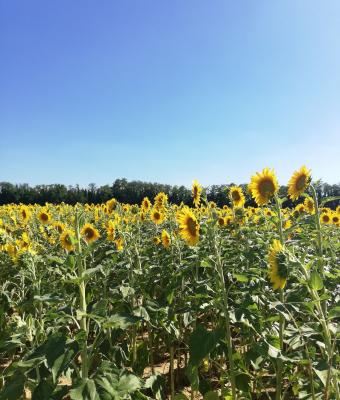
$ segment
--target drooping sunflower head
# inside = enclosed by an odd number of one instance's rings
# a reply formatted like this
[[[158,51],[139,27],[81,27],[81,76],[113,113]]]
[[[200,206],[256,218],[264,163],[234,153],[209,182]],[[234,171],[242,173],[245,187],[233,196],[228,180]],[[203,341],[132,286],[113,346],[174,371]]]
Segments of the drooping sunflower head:
[[[288,276],[288,272],[287,259],[284,248],[279,240],[274,240],[270,248],[269,254],[268,259],[269,257],[269,274],[268,274],[274,290],[283,289],[286,284]]]
[[[194,180],[192,185],[192,189],[193,203],[195,206],[196,207],[198,207],[200,203],[201,199],[202,188],[198,181],[196,180]]]
[[[245,197],[243,193],[242,188],[238,186],[232,186],[229,191],[229,196],[231,201],[235,208],[236,207],[243,207],[245,203]]]
[[[165,230],[163,230],[161,234],[161,238],[163,246],[167,249],[170,247],[171,241],[169,233]]]
[[[197,245],[199,238],[199,229],[200,227],[196,217],[192,210],[190,210],[187,206],[177,213],[177,221],[179,225],[179,232],[181,237],[190,245]]]
[[[60,236],[60,243],[63,248],[68,251],[73,251],[74,249],[74,239],[75,235],[74,232],[68,229],[65,229]]]
[[[118,203],[116,199],[114,198],[111,199],[106,202],[106,211],[107,213],[111,213],[116,207]]]
[[[310,214],[314,214],[315,212],[315,208],[313,199],[310,197],[306,197],[303,204],[304,204],[305,210]]]
[[[44,225],[46,225],[50,223],[52,219],[51,214],[45,209],[43,209],[39,212],[38,217],[39,221]]]
[[[151,203],[148,197],[144,197],[144,199],[142,201],[142,206],[141,204],[142,209],[146,212],[151,208]]]
[[[157,225],[159,225],[164,221],[165,217],[164,213],[160,210],[156,208],[154,208],[151,212],[151,213],[150,217],[153,222]]]
[[[311,171],[309,170],[304,166],[303,165],[300,169],[294,172],[288,183],[288,194],[291,199],[294,200],[298,199],[302,193],[306,192],[305,191],[308,187],[311,181]]]
[[[81,232],[82,236],[83,235],[85,240],[88,244],[93,242],[97,240],[100,236],[99,231],[91,224],[87,223],[82,227]]]
[[[252,175],[251,181],[249,185],[249,190],[252,196],[255,200],[258,205],[263,205],[267,204],[270,200],[278,191],[279,187],[277,179],[273,170],[268,169],[270,168],[266,168],[260,173],[256,173],[253,177]]]

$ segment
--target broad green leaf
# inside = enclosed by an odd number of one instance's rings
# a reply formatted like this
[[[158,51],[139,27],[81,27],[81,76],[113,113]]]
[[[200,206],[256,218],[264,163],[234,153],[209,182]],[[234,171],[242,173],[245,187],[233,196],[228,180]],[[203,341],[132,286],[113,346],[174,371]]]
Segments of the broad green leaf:
[[[322,289],[323,287],[323,282],[321,276],[315,271],[311,273],[309,283],[312,289],[317,291]]]
[[[100,399],[98,395],[94,381],[91,379],[82,379],[70,390],[69,394],[71,399],[74,400],[98,400]]]

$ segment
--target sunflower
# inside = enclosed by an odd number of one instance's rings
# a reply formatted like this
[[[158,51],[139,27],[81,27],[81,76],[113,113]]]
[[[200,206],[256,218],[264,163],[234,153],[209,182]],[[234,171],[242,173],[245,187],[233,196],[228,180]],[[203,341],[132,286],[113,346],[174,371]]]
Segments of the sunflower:
[[[142,209],[146,212],[151,208],[151,203],[148,197],[144,197],[144,199],[142,201],[142,206],[141,204]]]
[[[155,245],[159,245],[161,243],[161,239],[157,236],[154,236],[153,238],[153,242]]]
[[[154,199],[155,207],[159,209],[160,209],[166,206],[168,200],[168,196],[163,192],[161,192],[157,194]]]
[[[43,225],[49,224],[51,221],[51,216],[49,212],[47,210],[43,209],[39,212],[38,217],[38,218]]]
[[[74,241],[71,239],[73,239],[75,235],[74,232],[66,228],[60,236],[60,241],[61,245],[65,250],[69,251],[73,251],[74,249]]]
[[[330,212],[322,212],[320,218],[320,222],[323,224],[330,224],[332,221]]]
[[[92,225],[88,223],[87,223],[82,227],[81,232],[81,234],[85,237],[85,241],[88,243],[91,243],[97,240],[100,236],[100,235],[97,229]]]
[[[118,201],[114,198],[111,199],[106,202],[106,211],[107,213],[111,213],[116,207],[118,202],[116,202]]]
[[[307,211],[306,210],[306,209],[304,204],[302,203],[300,204],[298,204],[295,208],[296,212],[297,210],[298,215],[302,214]]]
[[[20,214],[22,219],[24,223],[28,222],[29,219],[31,215],[30,209],[26,206],[21,206],[20,209]]]
[[[181,237],[190,245],[196,245],[199,239],[199,224],[193,212],[187,207],[183,208],[177,215],[177,221],[179,224],[179,232]]]
[[[231,200],[234,207],[243,207],[245,203],[245,197],[243,193],[242,188],[238,186],[231,186],[229,192],[229,196]]]
[[[115,231],[116,223],[114,221],[110,220],[109,220],[106,227],[107,240],[109,241],[113,241],[115,236]]]
[[[114,240],[116,246],[116,250],[118,251],[122,251],[124,247],[124,242],[122,237],[117,238],[115,241]]]
[[[201,199],[202,188],[198,181],[196,180],[194,180],[192,185],[192,189],[193,203],[195,206],[196,207],[198,207],[200,203]]]
[[[332,214],[331,218],[332,222],[332,224],[337,225],[335,226],[340,226],[340,214],[338,212],[334,211]]]
[[[152,221],[157,225],[161,224],[164,221],[165,217],[163,213],[159,210],[155,208],[156,209],[153,209],[150,216]]]
[[[222,228],[226,226],[226,224],[225,217],[220,216],[218,219],[218,224],[220,228]]]
[[[163,246],[164,246],[167,250],[170,246],[171,241],[169,233],[165,230],[163,228],[163,230],[161,234],[161,238]]]
[[[282,245],[280,241],[275,239],[270,249],[269,256],[269,263],[270,267],[269,276],[270,280],[273,285],[273,290],[282,289],[285,287],[288,275],[288,270],[286,262],[286,256],[284,251],[284,247]]]
[[[294,172],[291,178],[288,183],[288,194],[291,199],[294,200],[298,199],[301,194],[306,190],[310,183],[311,179],[311,172],[305,166],[301,166],[300,170]]]
[[[267,204],[274,195],[278,192],[279,186],[275,175],[274,170],[270,170],[269,168],[265,168],[261,173],[256,173],[256,175],[252,176],[250,184],[248,186],[252,196],[255,200],[258,205],[263,205]]]
[[[54,222],[53,226],[57,231],[60,234],[62,234],[63,230],[64,232],[65,226],[62,222]]]
[[[310,214],[314,214],[315,212],[315,208],[313,199],[310,197],[306,197],[303,204],[304,204],[305,210]]]

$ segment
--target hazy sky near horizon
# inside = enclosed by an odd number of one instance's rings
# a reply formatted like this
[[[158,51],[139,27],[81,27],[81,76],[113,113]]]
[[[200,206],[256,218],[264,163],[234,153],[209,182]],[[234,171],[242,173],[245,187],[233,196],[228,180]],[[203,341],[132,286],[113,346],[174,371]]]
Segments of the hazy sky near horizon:
[[[190,186],[195,177],[204,185],[226,183],[246,183],[254,173],[267,166],[274,168],[281,184],[285,184],[294,170],[305,164],[313,170],[313,178],[332,183],[340,182],[340,1],[292,0],[244,0],[240,1],[222,0],[205,1],[189,0],[57,0],[0,0],[0,181],[35,184],[61,183],[86,185],[91,182],[101,185],[123,178]]]

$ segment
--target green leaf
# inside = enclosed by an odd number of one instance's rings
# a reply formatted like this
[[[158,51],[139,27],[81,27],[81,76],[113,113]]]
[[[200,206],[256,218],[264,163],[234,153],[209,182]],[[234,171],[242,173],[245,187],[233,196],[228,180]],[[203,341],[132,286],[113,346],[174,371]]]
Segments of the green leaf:
[[[165,398],[165,380],[163,376],[159,374],[155,374],[146,379],[144,387],[146,388],[150,388],[152,391],[155,398],[155,399],[160,400]]]
[[[242,373],[238,373],[235,377],[235,382],[237,389],[242,391],[245,392],[249,392],[250,388],[250,377],[248,374],[241,372]]]
[[[312,289],[317,291],[322,289],[323,287],[323,283],[322,279],[318,273],[314,271],[314,272],[311,273],[309,283]]]
[[[94,381],[91,379],[81,379],[69,393],[72,400],[99,400],[99,398]]]
[[[220,329],[213,331],[208,331],[201,325],[197,325],[196,329],[191,335],[189,339],[189,347],[190,363],[195,366],[199,366],[200,362],[215,348],[217,344],[224,336],[224,332]]]
[[[235,274],[234,272],[233,276],[238,282],[247,283],[249,280],[247,276],[243,274]]]
[[[26,379],[25,375],[21,374],[23,373],[18,372],[12,376],[10,380],[6,381],[5,385],[0,394],[0,400],[16,400],[22,398],[22,396]]]
[[[182,393],[178,394],[176,394],[174,398],[174,400],[188,400],[188,398]]]
[[[128,314],[115,314],[111,316],[111,317],[107,319],[103,325],[104,328],[123,329],[127,329],[127,328],[141,320],[141,318]]]
[[[208,392],[204,394],[203,400],[219,400],[219,396],[216,392],[212,391],[208,391]]]

